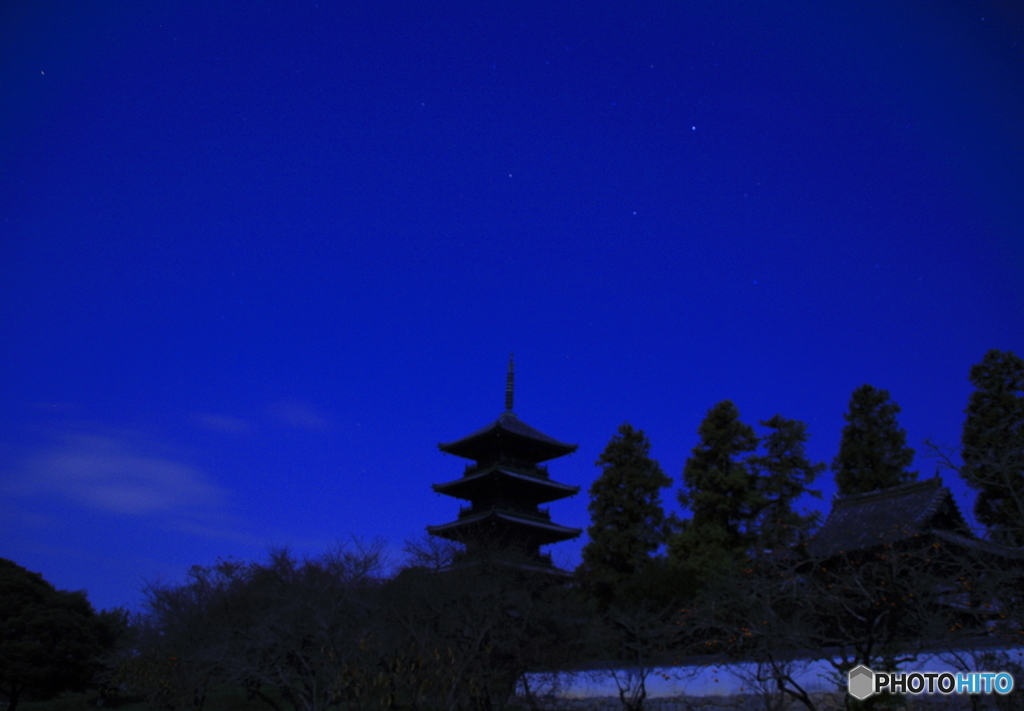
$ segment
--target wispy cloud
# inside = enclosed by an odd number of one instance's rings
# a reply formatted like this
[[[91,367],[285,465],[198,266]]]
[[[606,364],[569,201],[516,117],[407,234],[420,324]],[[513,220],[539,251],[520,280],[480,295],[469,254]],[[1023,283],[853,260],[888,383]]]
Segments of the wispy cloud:
[[[323,413],[307,403],[292,401],[274,404],[267,409],[267,415],[291,427],[316,432],[323,432],[329,430],[332,424]]]
[[[95,435],[73,432],[54,447],[27,458],[19,475],[13,478],[5,488],[11,494],[25,496],[59,496],[84,506],[105,512],[138,516],[208,510],[223,504],[227,493],[207,479],[204,474],[188,463],[149,451],[143,442],[127,433]]]
[[[193,416],[194,421],[201,427],[208,430],[232,434],[247,434],[250,430],[250,423],[243,419],[234,416],[210,413],[199,413]]]

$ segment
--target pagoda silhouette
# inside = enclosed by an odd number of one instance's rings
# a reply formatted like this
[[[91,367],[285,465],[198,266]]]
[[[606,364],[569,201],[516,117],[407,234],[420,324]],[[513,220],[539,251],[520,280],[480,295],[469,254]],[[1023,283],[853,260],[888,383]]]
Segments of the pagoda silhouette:
[[[512,411],[514,379],[513,362],[510,358],[506,387],[505,410],[494,422],[458,440],[437,445],[442,452],[471,460],[460,479],[432,485],[434,492],[469,501],[471,505],[461,507],[457,519],[449,523],[426,527],[429,534],[464,544],[465,550],[452,567],[471,565],[484,560],[495,560],[520,567],[567,575],[569,574],[553,566],[550,555],[539,552],[541,546],[575,538],[582,533],[581,529],[565,527],[551,521],[549,510],[538,505],[576,495],[580,488],[553,481],[542,463],[575,452],[577,445],[564,443],[540,432],[520,420]]]

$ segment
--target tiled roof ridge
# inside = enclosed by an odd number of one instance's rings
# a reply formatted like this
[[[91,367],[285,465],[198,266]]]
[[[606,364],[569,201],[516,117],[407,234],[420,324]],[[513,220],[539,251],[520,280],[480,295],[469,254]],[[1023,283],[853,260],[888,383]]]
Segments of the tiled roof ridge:
[[[833,503],[833,508],[859,505],[868,502],[897,498],[901,498],[909,493],[916,493],[917,490],[924,491],[931,489],[941,490],[945,488],[938,477],[932,477],[927,479],[920,480],[859,494],[854,494],[836,498]],[[940,501],[942,497],[936,497],[936,501]],[[937,504],[933,502],[933,506]]]
[[[576,451],[578,445],[563,442],[534,428],[517,417],[514,413],[504,412],[496,420],[461,438],[450,442],[438,443],[438,448],[444,451],[463,443],[485,435],[492,431],[503,431],[538,442],[563,449],[567,449],[570,453]]]
[[[952,500],[952,496],[950,490],[943,486],[941,481],[938,477],[934,477],[929,481],[934,481],[937,488],[936,494],[928,505],[923,511],[918,520],[923,523],[932,519],[938,512],[940,507],[947,498]],[[953,507],[959,512],[954,500],[952,501]]]
[[[973,536],[967,536],[943,530],[935,529],[930,532],[942,539],[981,551],[1019,560],[1024,560],[1024,548],[1007,546],[999,544]]]

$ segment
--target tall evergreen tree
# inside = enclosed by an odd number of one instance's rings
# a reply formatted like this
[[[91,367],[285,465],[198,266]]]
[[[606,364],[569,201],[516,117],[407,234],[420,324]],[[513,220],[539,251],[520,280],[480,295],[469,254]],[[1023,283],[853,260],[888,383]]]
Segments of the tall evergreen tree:
[[[971,368],[970,379],[975,388],[969,399],[962,436],[962,475],[967,484],[979,491],[975,506],[976,518],[988,527],[994,539],[1007,545],[1024,546],[1024,360],[1009,351],[990,350],[979,364]]]
[[[831,463],[840,495],[860,494],[917,480],[917,472],[907,470],[914,458],[914,450],[906,446],[906,431],[898,425],[897,416],[900,409],[887,392],[866,384],[853,391],[845,418],[847,424],[843,429],[838,455]]]
[[[616,587],[634,576],[650,563],[652,555],[666,542],[667,526],[660,490],[671,485],[671,479],[665,475],[657,461],[650,457],[650,443],[642,430],[635,430],[628,422],[620,426],[596,462],[603,471],[590,488],[589,512],[592,520],[587,532],[590,540],[583,548],[581,574],[585,582],[605,597]]]
[[[759,423],[770,431],[761,440],[762,453],[748,458],[748,464],[758,476],[758,485],[763,496],[762,509],[758,515],[757,532],[757,547],[763,550],[776,550],[793,546],[821,517],[817,512],[805,515],[796,512],[793,507],[795,501],[807,492],[820,499],[821,492],[808,488],[826,467],[825,463],[811,463],[806,454],[805,447],[808,437],[806,424],[797,420],[786,419],[777,414],[770,419]]]
[[[684,489],[679,492],[679,502],[694,513],[692,518],[683,521],[681,530],[670,541],[670,558],[692,575],[702,578],[724,570],[747,553],[753,542],[753,522],[764,501],[757,485],[757,477],[744,460],[744,456],[757,449],[758,439],[753,429],[741,421],[738,410],[730,400],[717,403],[708,413],[698,429],[700,441],[686,462],[683,473]]]

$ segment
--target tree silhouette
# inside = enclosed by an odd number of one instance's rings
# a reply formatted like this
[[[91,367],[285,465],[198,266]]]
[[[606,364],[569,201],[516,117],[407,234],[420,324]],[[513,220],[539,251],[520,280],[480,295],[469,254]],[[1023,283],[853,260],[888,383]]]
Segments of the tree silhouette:
[[[435,571],[416,564],[381,586],[377,630],[370,644],[378,655],[377,673],[368,694],[387,708],[440,708],[469,711],[489,711],[503,707],[526,672],[538,669],[557,669],[580,659],[586,639],[581,629],[590,619],[576,593],[565,586],[564,579],[536,567],[534,560],[527,556],[517,559],[504,550],[500,556],[477,556],[468,564]]]
[[[757,664],[758,682],[772,682],[779,692],[804,705],[810,711],[817,711],[815,700],[793,675],[791,661],[821,661],[831,665],[842,690],[848,671],[860,663],[876,670],[893,670],[934,649],[962,649],[1003,619],[1006,609],[995,603],[1010,581],[1019,581],[1019,551],[1012,559],[991,548],[982,553],[971,539],[955,536],[915,535],[885,543],[897,531],[878,531],[878,543],[865,548],[812,557],[803,545],[783,553],[751,558],[741,567],[712,581],[681,614],[680,624],[691,652],[721,655],[733,664]],[[862,709],[886,707],[893,699],[882,696],[852,707]]]
[[[854,391],[844,418],[847,423],[843,430],[838,454],[832,464],[839,493],[843,496],[868,492],[917,480],[917,472],[907,470],[914,458],[914,450],[906,446],[906,431],[899,426],[896,415],[901,411],[887,391],[865,384]]]
[[[959,471],[967,484],[979,492],[975,505],[975,514],[980,522],[988,527],[993,540],[1007,545],[1024,546],[1024,360],[1009,351],[990,350],[980,363],[971,368],[970,379],[975,388],[969,399],[962,436],[962,466]]]
[[[580,574],[585,583],[600,597],[608,599],[618,587],[635,576],[649,564],[652,556],[665,542],[667,534],[666,520],[660,490],[672,484],[656,461],[650,457],[650,443],[642,430],[636,430],[628,423],[623,423],[595,463],[603,470],[590,489],[591,500],[588,506],[592,522],[587,531],[590,540],[583,548]]]
[[[693,512],[693,518],[683,521],[681,529],[670,541],[670,558],[693,577],[703,579],[714,575],[744,557],[754,541],[754,520],[763,505],[763,497],[758,488],[757,477],[745,460],[745,456],[757,448],[758,439],[753,429],[740,421],[738,409],[730,400],[719,402],[710,410],[698,429],[700,441],[686,462],[683,473],[684,488],[679,494],[679,502]]]
[[[99,670],[98,657],[103,651],[103,619],[96,615],[83,592],[58,591],[38,573],[31,572],[9,560],[0,558],[0,696],[6,697],[6,711],[15,711],[20,700],[39,700],[51,698],[65,691],[81,691],[88,687]]]
[[[807,457],[805,447],[808,437],[805,423],[776,415],[760,424],[770,430],[761,440],[762,453],[748,458],[748,464],[756,474],[763,500],[757,523],[757,549],[775,551],[784,549],[796,544],[821,517],[817,512],[805,515],[797,513],[793,508],[794,502],[806,493],[820,499],[820,491],[807,489],[827,466],[823,463],[811,463]]]
[[[298,560],[285,549],[272,550],[266,563],[244,563],[228,560],[211,567],[193,566],[183,586],[150,586],[146,591],[149,612],[142,622],[136,653],[125,662],[122,678],[133,691],[145,694],[153,706],[201,710],[208,686],[215,682],[235,684],[277,711],[287,704],[297,711],[319,711],[360,697],[366,690],[368,660],[375,656],[365,643],[375,630],[375,614],[382,543],[340,547],[314,558]]]

